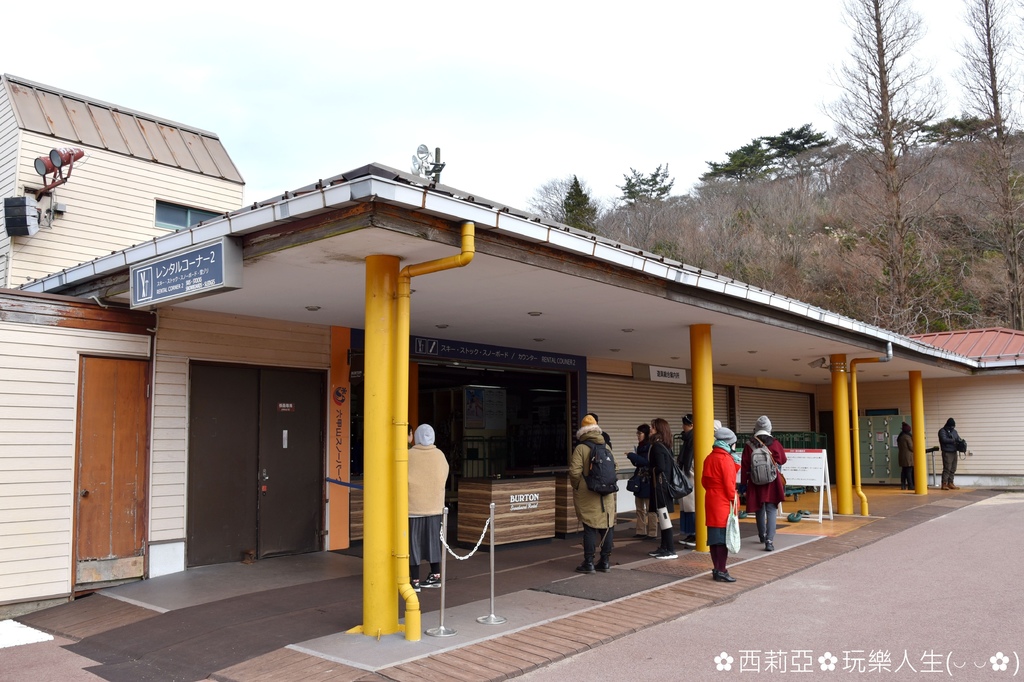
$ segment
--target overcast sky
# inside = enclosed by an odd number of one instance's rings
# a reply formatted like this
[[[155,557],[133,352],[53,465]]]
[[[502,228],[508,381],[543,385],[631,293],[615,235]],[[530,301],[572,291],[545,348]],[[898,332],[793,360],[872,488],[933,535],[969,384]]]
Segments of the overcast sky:
[[[521,209],[545,181],[577,174],[597,199],[614,200],[630,167],[646,174],[667,163],[678,194],[685,193],[712,162],[754,138],[809,123],[822,132],[833,131],[822,105],[837,98],[832,72],[845,59],[851,40],[842,19],[842,0],[686,0],[618,3],[521,0],[515,3],[421,1],[253,3],[184,0],[164,5],[56,0],[8,18],[0,45],[0,71],[216,133],[246,180],[246,202],[264,199],[374,161],[406,171],[418,144],[442,148],[443,183]],[[950,116],[961,111],[952,74],[959,60],[954,48],[962,38],[963,0],[913,0],[929,31],[920,52],[947,88]]]

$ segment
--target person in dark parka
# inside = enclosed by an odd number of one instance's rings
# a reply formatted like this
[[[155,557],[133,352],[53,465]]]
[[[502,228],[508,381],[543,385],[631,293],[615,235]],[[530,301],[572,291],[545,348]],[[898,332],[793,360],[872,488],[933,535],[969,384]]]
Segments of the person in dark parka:
[[[900,489],[914,491],[915,487],[914,480],[914,461],[913,442],[911,426],[903,421],[901,428],[901,432],[897,437],[898,459],[901,470],[901,482]]]
[[[957,466],[958,456],[958,449],[961,439],[955,428],[955,421],[952,417],[947,419],[943,428],[939,430],[938,435],[943,466],[941,478],[941,490],[956,490],[960,488],[954,484],[954,478]]]

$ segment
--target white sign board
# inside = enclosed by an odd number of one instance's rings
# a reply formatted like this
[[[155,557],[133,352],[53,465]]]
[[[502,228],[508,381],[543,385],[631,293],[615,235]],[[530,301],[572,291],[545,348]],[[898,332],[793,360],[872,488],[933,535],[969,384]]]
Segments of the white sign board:
[[[779,468],[785,477],[787,486],[798,486],[819,487],[818,523],[822,523],[824,499],[827,494],[830,521],[833,517],[833,512],[830,483],[827,464],[827,451],[823,449],[786,449],[787,462]]]

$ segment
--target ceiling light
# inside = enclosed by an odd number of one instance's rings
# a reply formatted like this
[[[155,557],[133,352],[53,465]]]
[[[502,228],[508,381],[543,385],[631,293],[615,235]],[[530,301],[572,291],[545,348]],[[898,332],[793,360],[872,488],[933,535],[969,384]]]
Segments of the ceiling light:
[[[679,358],[679,356],[670,356],[670,359],[674,360],[678,360]]]
[[[747,352],[750,354],[755,354],[759,351],[755,350],[748,350]]]
[[[527,315],[536,317],[542,315],[542,312],[534,311],[532,311],[527,313],[529,314]]]
[[[630,333],[634,331],[634,329],[630,328],[623,328],[621,331],[625,333]]]
[[[610,351],[615,353],[620,352],[621,349],[617,348],[611,348]]]
[[[321,306],[315,305],[309,305],[304,308],[308,311],[313,312],[317,311],[321,309]]]
[[[728,365],[728,363],[720,363],[720,366],[723,367],[727,367]]]
[[[542,337],[537,337],[539,338],[534,338],[533,341],[538,342],[542,342],[546,340],[546,339]]]
[[[447,324],[436,324],[435,327],[439,329],[444,329],[448,328],[449,325]]]

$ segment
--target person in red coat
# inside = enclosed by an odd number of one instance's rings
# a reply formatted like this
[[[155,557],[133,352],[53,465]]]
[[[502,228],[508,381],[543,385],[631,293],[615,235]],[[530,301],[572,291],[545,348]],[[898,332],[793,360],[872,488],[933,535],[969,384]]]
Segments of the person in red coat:
[[[701,483],[705,492],[705,521],[707,528],[707,538],[713,563],[712,577],[715,581],[726,582],[735,582],[735,578],[729,574],[726,565],[728,554],[725,529],[731,505],[736,498],[736,478],[739,466],[733,458],[732,453],[737,439],[733,431],[725,427],[714,430],[715,441],[711,452],[705,459],[702,470]]]
[[[746,486],[746,513],[755,513],[759,539],[765,546],[765,551],[773,551],[778,507],[785,499],[785,480],[780,474],[771,483],[759,485],[753,484],[750,477],[751,463],[751,454],[757,445],[752,439],[744,447],[741,459],[741,480]],[[753,436],[768,448],[777,466],[787,463],[787,456],[781,444],[771,436],[772,424],[767,416],[760,416],[755,423]]]

